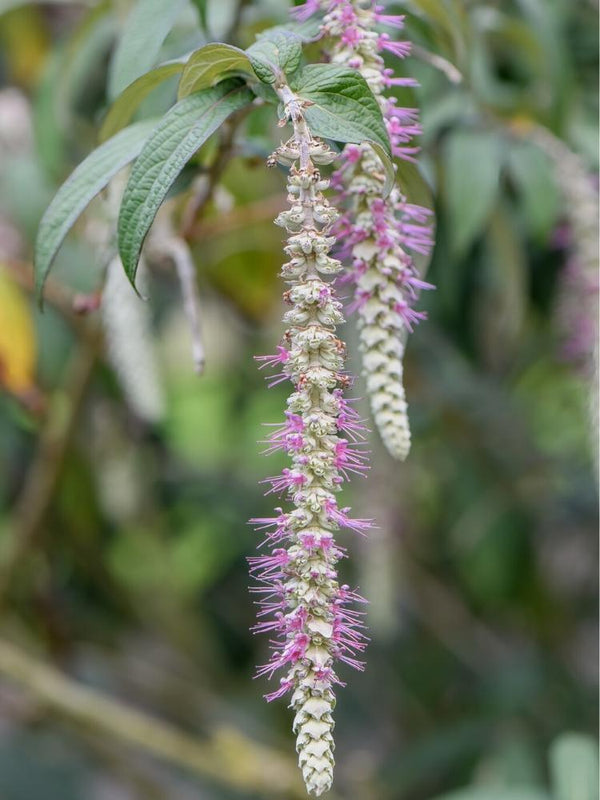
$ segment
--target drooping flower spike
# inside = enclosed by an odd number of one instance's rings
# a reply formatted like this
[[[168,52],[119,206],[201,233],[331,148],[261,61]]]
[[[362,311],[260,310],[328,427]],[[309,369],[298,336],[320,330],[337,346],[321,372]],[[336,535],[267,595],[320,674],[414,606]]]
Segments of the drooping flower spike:
[[[408,203],[401,186],[396,186],[387,198],[383,196],[385,173],[380,160],[369,144],[345,146],[341,165],[331,180],[345,211],[333,230],[345,243],[343,255],[350,263],[347,279],[354,284],[355,298],[348,310],[357,312],[364,373],[373,417],[385,445],[393,456],[403,460],[410,450],[410,432],[403,382],[403,359],[406,337],[426,315],[413,309],[419,292],[434,287],[420,279],[412,254],[428,254],[432,247],[431,211]],[[386,68],[382,55],[384,51],[402,59],[410,53],[410,43],[394,40],[381,26],[397,31],[403,30],[403,16],[385,14],[383,6],[362,0],[310,0],[293,11],[298,19],[306,19],[318,12],[324,12],[321,31],[330,61],[359,70],[368,83],[382,109],[394,156],[412,162],[418,151],[412,140],[421,133],[417,109],[399,107],[395,98],[384,94],[391,86],[417,86],[415,79],[394,77],[392,69]]]
[[[289,258],[280,273],[289,286],[283,297],[289,308],[283,319],[289,326],[275,355],[258,358],[262,366],[280,370],[276,380],[289,379],[292,385],[284,421],[267,437],[268,451],[284,450],[292,463],[281,475],[266,479],[268,494],[282,494],[291,504],[289,512],[277,507],[275,517],[251,520],[265,536],[271,552],[249,559],[260,609],[255,630],[273,635],[271,660],[258,669],[258,675],[270,678],[283,671],[278,688],[266,695],[269,702],[290,692],[299,761],[308,792],[319,795],[330,788],[333,775],[333,731],[334,687],[342,684],[334,668],[339,660],[359,670],[364,667],[359,657],[366,645],[361,613],[348,607],[365,600],[338,581],[337,564],[346,552],[334,542],[334,533],[342,526],[364,535],[372,521],[351,519],[348,508],[339,508],[336,494],[349,474],[365,474],[367,457],[360,444],[365,428],[342,394],[350,380],[343,370],[345,347],[334,331],[343,321],[341,305],[326,277],[338,275],[343,265],[330,254],[336,238],[330,234],[338,215],[323,194],[329,185],[316,166],[333,162],[334,154],[323,142],[312,137],[304,121],[302,105],[285,85],[278,90],[294,132],[290,140],[275,151],[268,163],[290,165],[287,186],[290,207],[274,220],[288,233],[285,251]]]

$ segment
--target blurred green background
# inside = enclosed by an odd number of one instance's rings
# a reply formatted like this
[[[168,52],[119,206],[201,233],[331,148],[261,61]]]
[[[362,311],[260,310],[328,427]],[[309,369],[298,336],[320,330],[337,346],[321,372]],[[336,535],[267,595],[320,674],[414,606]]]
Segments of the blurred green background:
[[[268,389],[251,356],[272,351],[281,336],[280,233],[270,222],[283,204],[283,175],[264,169],[264,159],[279,138],[269,110],[256,112],[240,132],[220,186],[189,234],[201,293],[207,369],[195,376],[178,286],[170,259],[148,254],[146,305],[121,286],[123,333],[109,348],[106,314],[72,310],[96,305],[111,227],[103,201],[94,201],[57,256],[43,315],[31,300],[31,257],[37,224],[56,188],[93,147],[108,104],[106,84],[116,40],[130,7],[125,0],[40,4],[0,1],[0,476],[0,800],[167,800],[303,797],[296,784],[290,717],[284,702],[264,704],[265,680],[252,680],[255,664],[265,661],[267,642],[248,633],[254,618],[245,561],[259,541],[245,521],[272,511],[259,482],[277,470],[277,459],[260,456],[263,424],[281,419],[286,387]],[[348,538],[344,579],[370,598],[368,668],[364,674],[341,674],[349,686],[338,695],[336,799],[366,800],[594,800],[597,795],[597,508],[594,341],[597,329],[598,9],[594,0],[415,0],[388,6],[407,15],[407,35],[417,47],[399,69],[420,79],[421,88],[399,99],[422,107],[421,165],[435,198],[438,243],[427,276],[438,288],[421,299],[430,316],[410,339],[405,367],[414,446],[406,464],[393,463],[373,434],[371,474],[345,491],[360,517],[376,517],[378,526],[366,541]],[[208,40],[223,38],[246,47],[260,28],[287,20],[285,2],[189,1],[163,45],[157,62],[183,55]],[[165,213],[181,220],[198,174],[213,152],[208,145],[186,172]],[[174,101],[175,79],[149,94],[138,116],[160,114]],[[345,326],[356,372],[355,332]],[[133,706],[144,718],[118,715]]]

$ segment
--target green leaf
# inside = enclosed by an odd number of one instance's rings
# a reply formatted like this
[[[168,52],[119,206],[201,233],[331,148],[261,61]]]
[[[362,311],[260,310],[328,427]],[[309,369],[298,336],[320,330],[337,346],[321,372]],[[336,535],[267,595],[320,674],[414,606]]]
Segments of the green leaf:
[[[301,38],[299,34],[289,29],[283,28],[273,28],[262,32],[258,35],[256,43],[258,47],[266,47],[269,51],[274,53],[276,57],[278,65],[289,78],[299,68],[302,55]]]
[[[256,42],[246,51],[255,75],[264,83],[269,84],[273,84],[278,80],[284,80],[284,76],[278,64],[276,48],[271,43],[260,43]]]
[[[283,29],[271,29],[262,33],[257,37],[257,41],[246,51],[256,75],[262,82],[270,84],[282,79],[286,76],[291,76],[299,67],[302,55],[301,39],[299,35],[289,30]]]
[[[183,71],[186,63],[182,61],[174,61],[165,63],[146,73],[129,85],[119,96],[110,108],[102,125],[99,136],[101,142],[108,139],[128,124],[139,106],[152,90],[169,78]]]
[[[455,253],[461,256],[482,231],[492,212],[498,195],[502,153],[500,140],[492,133],[481,131],[461,131],[454,132],[448,139],[444,150],[445,168],[445,195],[450,222],[450,234]]]
[[[390,156],[390,145],[381,109],[362,75],[354,69],[327,64],[318,64],[305,67],[292,82],[292,87],[301,98],[310,102],[305,112],[306,120],[311,130],[315,135],[341,142],[349,142],[360,143],[365,141],[374,142]]]
[[[304,113],[307,124],[314,135],[345,143],[368,143],[373,147],[381,161],[386,172],[385,195],[389,194],[395,179],[395,172],[390,156],[390,145],[381,110],[363,77],[356,70],[327,64],[307,66],[290,82],[300,98],[309,101]]]
[[[142,244],[160,206],[173,183],[187,162],[208,138],[230,114],[251,102],[253,94],[236,79],[226,81],[215,87],[190,95],[179,102],[165,115],[148,140],[134,165],[123,197],[118,224],[119,251],[126,273],[133,285]]]
[[[36,294],[40,302],[44,283],[54,258],[67,233],[75,221],[94,196],[102,190],[116,173],[139,154],[152,129],[156,124],[156,120],[147,120],[135,124],[123,130],[95,150],[78,166],[67,180],[60,188],[45,213],[39,225],[36,242],[34,266]]]
[[[162,44],[187,0],[137,0],[125,23],[122,35],[115,51],[109,67],[108,94],[111,100],[118,96],[124,89],[153,66]]]
[[[177,98],[181,99],[193,93],[212,86],[216,83],[234,73],[254,75],[250,60],[244,51],[231,45],[220,43],[212,43],[204,46],[194,52],[187,62],[180,80]]]
[[[555,227],[557,222],[561,203],[560,193],[554,175],[554,168],[548,156],[532,143],[516,143],[510,148],[508,163],[510,175],[518,191],[524,217],[533,236],[543,241],[547,239]]]
[[[566,733],[555,740],[551,747],[550,754],[550,770],[552,778],[555,800],[595,800],[598,796],[598,744],[592,737],[573,733]]]

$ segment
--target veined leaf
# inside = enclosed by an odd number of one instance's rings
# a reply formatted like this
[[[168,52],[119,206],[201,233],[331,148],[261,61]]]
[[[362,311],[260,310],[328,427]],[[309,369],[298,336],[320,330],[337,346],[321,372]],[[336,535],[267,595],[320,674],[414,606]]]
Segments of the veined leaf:
[[[374,148],[384,167],[386,175],[384,194],[388,194],[394,184],[395,172],[390,156],[390,144],[380,107],[363,77],[354,69],[325,64],[307,66],[292,80],[292,86],[300,97],[310,102],[304,112],[308,126],[314,135],[345,143],[368,143]]]
[[[317,64],[305,67],[293,80],[292,87],[300,97],[311,102],[305,112],[306,120],[312,132],[316,135],[342,142],[360,143],[365,141],[376,142],[390,157],[390,145],[381,109],[363,77],[355,69],[326,64]]]
[[[228,80],[217,86],[188,96],[175,105],[163,118],[145,145],[134,165],[123,196],[118,225],[119,250],[126,273],[133,285],[142,244],[158,210],[170,188],[186,163],[209,137],[229,115],[251,102],[253,95],[248,88],[237,80]]]
[[[301,37],[289,30],[280,29],[276,30],[268,30],[259,35],[256,42],[246,51],[257,77],[264,83],[272,84],[281,76],[291,76],[299,67],[302,55]]]
[[[277,60],[277,63],[288,77],[294,73],[300,65],[302,54],[301,39],[300,35],[288,28],[268,29],[258,34],[256,43],[250,49],[254,48],[254,52],[260,52],[260,48],[265,48],[265,52],[270,52],[274,54]]]
[[[162,44],[187,0],[137,0],[125,23],[124,30],[113,56],[109,69],[108,94],[111,99],[115,98],[129,85],[153,66]]]
[[[446,143],[445,154],[445,192],[451,226],[451,232],[454,249],[457,254],[463,254],[482,231],[491,214],[498,195],[502,153],[500,140],[494,133],[483,131],[464,131],[460,130],[453,133]]]
[[[45,213],[40,223],[36,240],[35,263],[36,293],[40,301],[44,283],[54,258],[65,236],[77,218],[88,204],[109,182],[118,171],[137,156],[142,149],[144,143],[156,123],[156,119],[137,123],[123,130],[96,149],[78,166],[67,180],[60,188]]]
[[[210,43],[195,51],[188,60],[180,80],[177,98],[181,99],[193,93],[209,87],[229,76],[230,73],[238,73],[254,75],[249,58],[243,50],[227,44],[217,43]]]
[[[138,107],[153,89],[170,77],[182,72],[186,66],[184,60],[165,63],[146,73],[129,85],[119,96],[110,108],[102,125],[99,136],[101,142],[108,139],[128,124]]]

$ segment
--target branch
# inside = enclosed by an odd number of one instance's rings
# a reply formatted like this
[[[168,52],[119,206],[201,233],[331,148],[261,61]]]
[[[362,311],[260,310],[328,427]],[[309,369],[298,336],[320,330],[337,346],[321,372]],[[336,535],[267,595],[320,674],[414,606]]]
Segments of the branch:
[[[218,151],[212,163],[206,172],[201,176],[196,192],[193,194],[183,212],[180,228],[180,236],[185,239],[189,239],[196,219],[201,217],[212,197],[216,187],[230,161],[237,127],[244,117],[249,113],[249,109],[242,109],[232,116],[223,126],[221,130],[221,137]]]
[[[285,199],[282,195],[278,194],[237,208],[225,214],[201,220],[190,229],[188,236],[190,241],[200,241],[228,233],[236,229],[244,228],[267,220],[271,221],[285,206]]]
[[[0,640],[0,673],[20,686],[39,701],[71,721],[146,752],[162,760],[232,788],[279,798],[306,798],[297,778],[295,764],[277,752],[256,743],[234,729],[223,727],[205,741],[201,741],[171,725],[106,696],[96,690],[82,685],[65,676],[54,668],[36,660],[11,643]]]
[[[433,53],[417,45],[413,44],[411,48],[411,54],[443,73],[452,84],[460,84],[463,80],[463,75],[451,62],[438,54]]]

